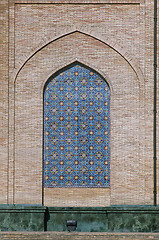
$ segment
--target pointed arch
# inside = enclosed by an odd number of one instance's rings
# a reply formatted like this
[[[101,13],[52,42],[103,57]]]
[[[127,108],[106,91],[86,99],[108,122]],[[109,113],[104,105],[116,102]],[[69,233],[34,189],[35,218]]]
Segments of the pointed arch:
[[[106,82],[109,87],[110,93],[114,92],[113,91],[113,87],[108,75],[107,75],[103,72],[98,69],[96,69],[96,67],[91,65],[90,63],[87,63],[81,59],[80,60],[79,58],[75,60],[70,62],[67,62],[67,64],[63,63],[63,67],[62,65],[60,69],[59,68],[53,71],[52,73],[52,70],[44,80],[41,87],[41,90],[44,91],[44,89],[47,83],[52,77],[57,75],[64,70],[71,67],[71,66],[79,64],[80,65],[86,68],[87,68],[91,69],[105,81],[106,81]]]
[[[44,92],[44,175],[44,188],[61,187],[109,187],[110,185],[110,95],[109,86],[102,76],[95,71],[77,62],[76,62],[62,69],[49,78],[45,85]]]
[[[95,32],[88,33],[83,31],[77,30],[73,30],[75,31],[71,31],[51,38],[49,37],[42,41],[44,42],[40,43],[37,47],[32,48],[30,56],[24,57],[25,59],[24,58],[23,62],[20,62],[18,67],[13,71],[13,78],[15,82],[18,75],[21,70],[30,59],[36,54],[51,43],[52,43],[62,38],[75,33],[80,33],[84,35],[95,39],[103,43],[111,48],[125,59],[131,67],[136,74],[139,80],[139,81],[144,82],[144,77],[142,72],[138,66],[138,64],[135,60],[135,57],[129,54],[127,50],[119,45],[118,43],[114,42],[108,38],[106,39],[101,36],[97,36]]]

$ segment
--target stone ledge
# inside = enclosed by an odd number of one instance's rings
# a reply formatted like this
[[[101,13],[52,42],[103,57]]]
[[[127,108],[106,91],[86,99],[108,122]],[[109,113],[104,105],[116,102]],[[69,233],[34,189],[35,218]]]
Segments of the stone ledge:
[[[15,212],[13,213],[18,212],[19,214],[19,212],[23,213],[24,212],[32,212],[45,213],[45,212],[47,208],[47,207],[40,205],[25,205],[15,204],[17,205],[13,204],[0,204],[0,213],[3,212],[10,212],[8,213]]]
[[[89,232],[82,233],[84,232],[79,233],[57,232],[49,232],[45,233],[35,232],[2,232],[4,233],[0,233],[0,240],[10,240],[14,239],[19,240],[23,239],[32,240],[76,240],[93,240],[91,239],[100,240],[133,240],[131,239],[138,240],[142,240],[159,239],[159,233],[87,233]]]

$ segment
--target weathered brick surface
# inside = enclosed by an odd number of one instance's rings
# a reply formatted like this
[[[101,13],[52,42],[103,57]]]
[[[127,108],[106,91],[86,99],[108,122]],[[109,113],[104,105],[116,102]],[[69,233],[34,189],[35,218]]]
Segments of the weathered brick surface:
[[[7,196],[8,174],[8,123],[8,1],[6,0],[1,0],[0,3],[0,164],[1,168],[0,175],[1,182],[0,187],[0,203],[2,203],[6,204],[7,202]]]
[[[7,2],[1,0],[2,23],[1,46],[1,93],[2,117],[0,124],[2,131],[0,148],[1,156],[0,160],[1,166],[0,176],[2,182],[1,187],[0,203],[7,203],[42,204],[42,153],[43,137],[42,133],[43,121],[43,87],[49,76],[68,64],[77,60],[91,67],[100,73],[109,83],[111,90],[111,189],[95,189],[87,191],[83,188],[78,191],[74,189],[44,189],[44,204],[51,206],[104,206],[112,204],[153,204],[153,87],[153,0],[92,0],[88,1],[82,0],[73,1],[65,0],[21,0],[9,1],[9,12]]]
[[[159,239],[159,234],[145,233],[119,233],[67,233],[53,232],[39,233],[35,233],[27,232],[29,233],[10,232],[0,233],[0,239],[5,240],[15,240],[13,239],[20,240],[67,240],[93,240],[91,239],[98,240],[142,240]]]
[[[111,96],[111,125],[112,129],[111,134],[111,195],[112,199],[110,200],[110,193],[103,189],[106,193],[101,196],[99,188],[99,195],[98,189],[90,190],[93,194],[92,198],[88,198],[87,202],[84,202],[85,206],[108,206],[111,200],[111,204],[131,204],[133,199],[133,204],[144,204],[144,188],[139,189],[138,185],[143,183],[143,176],[142,161],[137,161],[139,158],[139,148],[140,144],[139,137],[140,121],[139,110],[139,97],[142,102],[142,89],[139,88],[139,82],[134,72],[127,62],[117,53],[111,48],[91,37],[77,32],[75,32],[56,41],[49,44],[29,60],[20,72],[16,79],[15,90],[15,103],[16,107],[15,112],[15,138],[16,144],[15,149],[16,167],[16,171],[15,188],[16,186],[15,199],[16,203],[27,203],[32,196],[32,202],[36,203],[40,201],[41,189],[42,155],[42,128],[43,118],[42,111],[43,107],[42,96],[42,92],[44,84],[48,77],[54,72],[69,63],[73,62],[77,59],[94,67],[97,71],[102,72],[105,77],[110,83],[112,95]],[[67,189],[65,196],[60,195],[60,190],[49,189],[45,189],[45,204],[50,206],[83,206],[83,199],[85,190],[81,189],[78,195],[74,194],[75,189]],[[67,200],[70,194],[74,197],[70,205]],[[24,171],[23,167],[24,163],[27,170],[24,177]],[[109,55],[109,60],[104,58]],[[27,183],[25,190],[23,186]],[[118,64],[114,65],[115,60]],[[116,77],[119,72],[120,74]]]

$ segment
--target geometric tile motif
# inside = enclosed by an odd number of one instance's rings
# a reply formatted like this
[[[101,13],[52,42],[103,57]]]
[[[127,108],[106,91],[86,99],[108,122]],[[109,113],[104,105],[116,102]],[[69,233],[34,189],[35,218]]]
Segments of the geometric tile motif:
[[[44,94],[44,148],[43,152],[44,168],[44,187],[50,188],[55,187],[110,187],[110,92],[108,84],[106,82],[101,76],[91,69],[80,64],[74,64],[57,75],[50,78],[45,87]]]

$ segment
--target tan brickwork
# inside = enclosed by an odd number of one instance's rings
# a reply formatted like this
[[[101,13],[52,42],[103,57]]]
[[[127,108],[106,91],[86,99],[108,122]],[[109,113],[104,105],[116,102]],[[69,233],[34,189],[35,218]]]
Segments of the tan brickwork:
[[[77,233],[71,232],[73,233],[61,232],[49,232],[45,233],[31,232],[24,233],[20,232],[1,232],[0,235],[0,240],[15,240],[13,239],[19,240],[23,239],[24,240],[93,240],[91,239],[98,240],[142,240],[159,239],[159,234],[157,233],[86,233],[88,232],[82,233]]]
[[[79,207],[91,206],[102,207],[109,206],[111,202],[110,201],[110,189],[108,188],[99,188],[98,190],[95,188],[55,188],[54,190],[50,188],[45,188],[44,191],[45,201],[45,205],[50,206],[50,205],[58,207],[66,207],[64,206],[73,207]]]
[[[37,53],[27,62],[18,75],[15,84],[15,140],[16,144],[15,149],[15,177],[15,189],[15,202],[19,203],[23,202],[27,203],[32,193],[36,193],[33,201],[40,201],[41,189],[42,155],[42,109],[43,105],[42,100],[43,86],[50,75],[69,63],[73,62],[77,60],[90,66],[101,73],[110,82],[111,90],[111,159],[111,204],[131,204],[133,195],[133,203],[136,204],[138,203],[143,204],[144,194],[144,189],[137,187],[143,182],[142,165],[142,161],[135,161],[140,158],[139,153],[139,131],[140,127],[139,110],[139,100],[142,96],[142,89],[140,89],[140,81],[133,70],[123,58],[111,48],[105,44],[89,36],[76,32],[59,39],[51,43]],[[59,200],[54,193],[54,189],[50,189],[48,193],[47,189],[44,193],[49,194],[48,199],[46,194],[44,198],[48,205],[59,205]],[[97,199],[97,204],[94,200],[85,202],[85,206],[97,206],[101,200],[101,206],[103,206],[103,198]],[[82,189],[78,195],[74,199],[74,205],[83,206],[83,202],[79,196],[82,192]],[[62,193],[61,197],[62,205],[66,203]],[[27,170],[25,176],[23,169],[24,164]],[[98,196],[98,188],[94,191]],[[110,199],[110,194],[108,194],[107,199]],[[28,183],[24,189],[25,182]],[[52,198],[49,196],[52,191]],[[104,205],[108,205],[107,200]],[[104,56],[108,56],[107,60]],[[127,193],[125,196],[125,190]]]
[[[15,11],[15,59],[15,64],[21,60],[23,60],[23,56],[29,56],[31,49],[39,44],[41,40],[49,38],[52,39],[57,36],[76,30],[81,30],[87,34],[95,32],[96,36],[103,39],[107,39],[109,35],[110,41],[115,41],[118,45],[123,46],[127,51],[129,53],[135,57],[136,61],[139,61],[139,54],[140,40],[139,35],[140,19],[139,4],[125,5],[98,4],[94,3],[95,4],[53,4],[49,5],[35,4],[16,4]]]
[[[1,182],[0,187],[0,204],[5,204],[7,203],[7,199],[8,171],[8,1],[6,0],[1,0],[0,3],[0,132],[1,130],[0,139],[0,178]]]
[[[87,1],[83,0],[70,1],[66,0],[15,0],[9,1],[9,14],[7,2],[0,0],[3,21],[1,53],[3,57],[1,74],[2,102],[2,111],[3,115],[0,125],[2,127],[1,162],[0,176],[2,180],[0,203],[7,203],[34,204],[41,204],[44,196],[44,204],[51,206],[107,206],[111,204],[153,204],[153,80],[153,0],[91,0]],[[43,88],[48,78],[57,71],[75,61],[78,61],[92,68],[101,74],[109,83],[111,91],[111,187],[107,189],[73,189],[46,189],[42,192],[42,163],[43,133]],[[74,201],[71,200],[71,196],[75,196]],[[9,59],[8,56],[8,41],[9,43]],[[8,76],[9,78],[9,93],[8,90]],[[8,108],[8,95],[9,97],[9,111]],[[8,130],[9,132],[9,145],[8,142]],[[9,15],[9,27],[8,24],[8,13]]]

